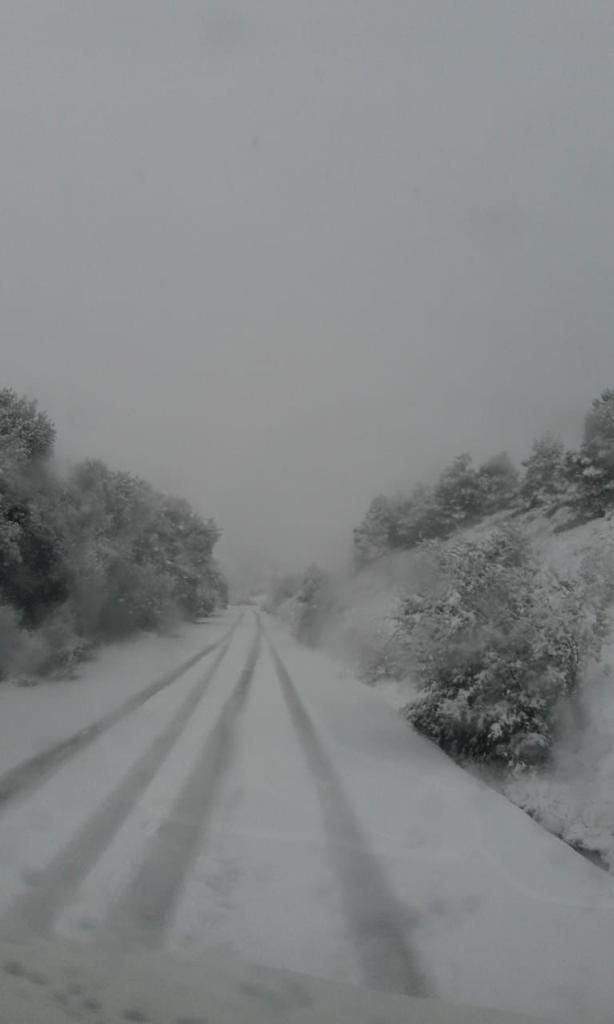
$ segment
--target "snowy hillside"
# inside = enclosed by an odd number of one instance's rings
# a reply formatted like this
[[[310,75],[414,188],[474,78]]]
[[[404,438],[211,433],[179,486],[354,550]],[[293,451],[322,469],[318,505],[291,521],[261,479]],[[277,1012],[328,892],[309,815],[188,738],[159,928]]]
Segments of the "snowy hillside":
[[[614,622],[597,661],[592,661],[582,675],[575,707],[562,709],[559,731],[549,767],[513,773],[502,782],[499,775],[494,782],[508,797],[548,828],[579,850],[594,855],[600,864],[614,871],[614,679],[610,670],[614,662]],[[388,555],[362,571],[340,589],[340,603],[343,610],[326,636],[326,644],[365,675],[375,679],[382,692],[399,708],[411,701],[416,692],[415,682],[406,676],[395,680],[395,659],[400,655],[395,645],[393,619],[401,595],[421,588],[425,569],[424,557],[419,550]],[[549,517],[538,511],[514,517],[502,513],[456,535],[468,539],[484,538],[498,526],[510,521],[522,529],[540,560],[564,576],[575,576],[582,566],[592,566],[607,576],[614,549],[614,518],[606,517],[567,529],[564,513]]]

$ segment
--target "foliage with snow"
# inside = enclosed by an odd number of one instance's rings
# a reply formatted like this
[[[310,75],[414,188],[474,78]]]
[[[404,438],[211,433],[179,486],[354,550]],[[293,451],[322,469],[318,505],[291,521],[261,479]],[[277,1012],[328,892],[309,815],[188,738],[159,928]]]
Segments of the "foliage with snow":
[[[17,395],[15,391],[9,388],[0,389],[0,452],[9,453],[12,461],[29,462],[47,458],[52,454],[55,441],[55,428],[45,413],[39,411],[36,402]]]
[[[563,443],[556,437],[546,434],[539,438],[533,443],[531,455],[523,464],[525,472],[521,488],[521,495],[524,505],[528,508],[550,505],[565,494],[568,487],[566,472],[565,453]]]
[[[592,404],[592,409],[586,417],[583,442],[579,452],[571,454],[568,460],[568,473],[576,488],[577,496],[576,500],[580,511],[587,519],[603,515],[614,505],[614,390],[608,388]]]
[[[406,713],[414,725],[454,756],[507,764],[536,763],[547,759],[555,734],[559,701],[573,692],[586,659],[597,654],[605,629],[603,592],[589,580],[563,578],[540,564],[519,530],[507,527],[493,531],[480,541],[459,540],[431,547],[435,584],[429,591],[405,596],[398,617],[398,628],[411,642],[413,672],[422,692]]]
[[[410,550],[426,540],[447,537],[459,528],[512,505],[518,490],[518,474],[508,455],[500,453],[487,460],[477,469],[473,466],[471,456],[465,453],[456,457],[440,476],[434,487],[417,486],[408,494],[398,494],[389,497],[381,495],[373,500],[362,522],[354,531],[355,565],[359,568],[380,558],[391,551]]]
[[[179,618],[194,619],[227,602],[226,584],[212,555],[219,533],[212,520],[204,521],[185,501],[159,493],[135,475],[113,471],[100,461],[86,461],[74,468],[64,480],[58,477],[50,464],[56,430],[34,403],[5,388],[0,395],[0,676],[10,671],[28,676],[70,669],[88,648],[89,642],[125,635],[142,628],[161,629]]]

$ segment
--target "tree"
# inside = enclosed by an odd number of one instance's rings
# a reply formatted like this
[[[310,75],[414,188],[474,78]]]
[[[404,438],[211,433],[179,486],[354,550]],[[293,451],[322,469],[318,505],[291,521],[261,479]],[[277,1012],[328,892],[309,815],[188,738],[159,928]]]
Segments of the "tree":
[[[89,461],[75,467],[66,493],[67,527],[71,540],[74,585],[81,628],[89,635],[116,636],[141,628],[156,628],[179,615],[192,619],[208,614],[227,600],[225,581],[213,558],[213,549],[220,533],[212,520],[204,520],[196,514],[187,501],[158,493],[138,477],[109,470],[101,461]]]
[[[520,490],[521,497],[526,507],[531,508],[551,505],[564,494],[567,484],[564,447],[560,439],[549,434],[545,434],[533,442],[531,456],[522,463],[525,471]]]
[[[403,550],[411,549],[426,540],[443,536],[446,532],[447,525],[436,499],[433,489],[418,484],[404,500],[399,499],[396,504],[393,531],[394,547]]]
[[[63,526],[58,490],[52,486],[33,488],[25,480],[23,488],[12,494],[10,503],[5,507],[5,533],[12,528],[13,548],[15,554],[3,576],[0,588],[2,599],[12,605],[20,612],[23,625],[29,628],[37,627],[52,610],[68,598],[70,577],[63,540]]]
[[[592,408],[585,420],[583,444],[577,457],[571,461],[572,478],[577,485],[577,501],[583,513],[590,516],[602,516],[614,503],[614,390],[608,388],[592,404]]]
[[[227,586],[212,553],[220,534],[213,520],[202,520],[186,501],[161,494],[134,474],[112,471],[101,460],[86,460],[72,469],[66,479],[60,480],[49,466],[56,432],[49,418],[37,409],[37,404],[7,389],[0,390],[0,671],[6,671],[9,662],[27,675],[66,669],[88,648],[83,638],[94,641],[125,635],[139,629],[159,629],[181,617],[197,618],[228,602]]]
[[[393,523],[391,503],[387,497],[380,495],[373,499],[363,521],[354,531],[353,543],[356,568],[359,568],[380,557],[391,549],[391,534]]]
[[[68,579],[62,544],[62,528],[58,489],[54,479],[44,465],[53,453],[55,430],[48,417],[38,410],[35,403],[7,388],[0,390],[0,564],[2,568],[0,579],[0,600],[12,605],[18,612],[24,625],[36,627],[51,609],[66,599]]]
[[[38,411],[36,402],[17,395],[15,391],[9,388],[0,389],[0,453],[9,449],[12,459],[27,462],[49,459],[53,451],[55,440],[55,428],[46,414]]]
[[[444,470],[439,479],[434,492],[434,499],[443,523],[447,529],[451,530],[479,516],[482,511],[482,494],[478,474],[472,465],[471,455],[464,453],[455,458],[452,464]]]
[[[505,451],[488,459],[479,467],[477,475],[480,494],[480,503],[482,514],[491,514],[509,507],[517,494],[518,484],[518,473],[509,456]]]

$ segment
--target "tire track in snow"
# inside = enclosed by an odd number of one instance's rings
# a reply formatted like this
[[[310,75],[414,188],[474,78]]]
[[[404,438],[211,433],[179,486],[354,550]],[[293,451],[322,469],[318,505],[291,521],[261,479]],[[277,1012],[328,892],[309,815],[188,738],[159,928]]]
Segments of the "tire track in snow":
[[[0,812],[8,802],[42,784],[69,760],[88,746],[119,722],[176,681],[197,663],[229,640],[242,618],[242,613],[228,631],[214,643],[209,644],[171,671],[122,703],[110,712],[63,740],[23,761],[0,776]]]
[[[152,840],[150,852],[129,884],[123,898],[107,917],[106,926],[112,941],[150,946],[160,945],[180,895],[183,882],[201,846],[208,819],[224,777],[233,757],[236,737],[236,721],[244,706],[260,653],[261,643],[261,625],[258,617],[256,635],[245,666],[232,692],[223,705],[217,721],[205,740],[199,757],[172,805],[166,820]]]
[[[315,780],[332,861],[337,873],[339,888],[351,938],[358,955],[364,982],[371,988],[417,996],[432,995],[431,987],[408,940],[408,933],[415,924],[410,911],[399,903],[340,784],[333,763],[318,736],[312,720],[297,692],[294,684],[270,637],[265,634],[284,697],[306,761]]]
[[[217,656],[205,674],[188,693],[164,729],[152,742],[101,806],[82,826],[38,876],[34,889],[18,897],[9,912],[8,919],[17,929],[32,928],[39,933],[50,930],[56,916],[66,904],[109,845],[139,799],[180,738],[191,717],[205,696],[232,642],[232,634],[227,636]]]

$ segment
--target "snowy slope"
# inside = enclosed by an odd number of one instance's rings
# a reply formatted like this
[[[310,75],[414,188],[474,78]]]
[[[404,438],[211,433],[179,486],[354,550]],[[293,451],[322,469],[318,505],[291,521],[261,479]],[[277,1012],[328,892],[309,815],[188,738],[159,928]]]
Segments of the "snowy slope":
[[[384,870],[389,889],[403,906],[411,941],[428,981],[441,998],[545,1015],[561,1020],[611,1020],[614,991],[611,967],[611,945],[614,934],[614,879],[584,860],[483,783],[469,776],[434,746],[405,725],[374,689],[356,685],[327,654],[297,648],[279,626],[271,630],[342,789],[356,816],[360,832]],[[341,856],[340,871],[349,870]]]
[[[534,816],[546,827],[576,847],[597,855],[599,862],[614,872],[614,675],[614,619],[613,626],[598,663],[589,666],[582,681],[577,712],[563,723],[562,732],[554,750],[553,764],[546,772],[532,773],[510,780],[503,788],[507,796]],[[585,557],[594,558],[602,569],[611,565],[614,546],[614,519],[608,517],[560,532],[553,532],[553,522],[535,515],[526,526],[535,546],[547,563],[563,574],[574,574]]]
[[[503,788],[506,795],[551,830],[578,848],[597,854],[601,863],[614,871],[614,674],[614,627],[598,663],[591,664],[583,679],[578,712],[563,730],[554,752],[553,765],[545,772],[525,774],[509,781]],[[389,634],[395,605],[404,588],[420,586],[420,555],[412,552],[388,557],[358,575],[345,589],[346,608],[328,641],[329,647],[350,661],[356,660],[362,646],[368,646],[376,634]],[[601,566],[613,564],[614,540],[614,518],[605,518],[564,530],[565,513],[549,518],[537,511],[512,519],[526,533],[545,562],[563,574],[575,574],[586,555],[595,558]],[[401,682],[386,679],[380,682],[381,691],[397,708],[408,702],[415,691],[408,679]],[[508,518],[504,513],[462,532],[464,537],[477,539]]]
[[[229,627],[236,614],[231,612],[215,617],[200,625],[182,625],[172,637],[147,634],[119,643],[104,645],[92,661],[80,666],[78,677],[70,680],[43,680],[34,687],[17,687],[8,682],[0,684],[0,775],[22,761],[37,754],[106,714],[159,678],[178,667],[207,645],[216,641]]]

